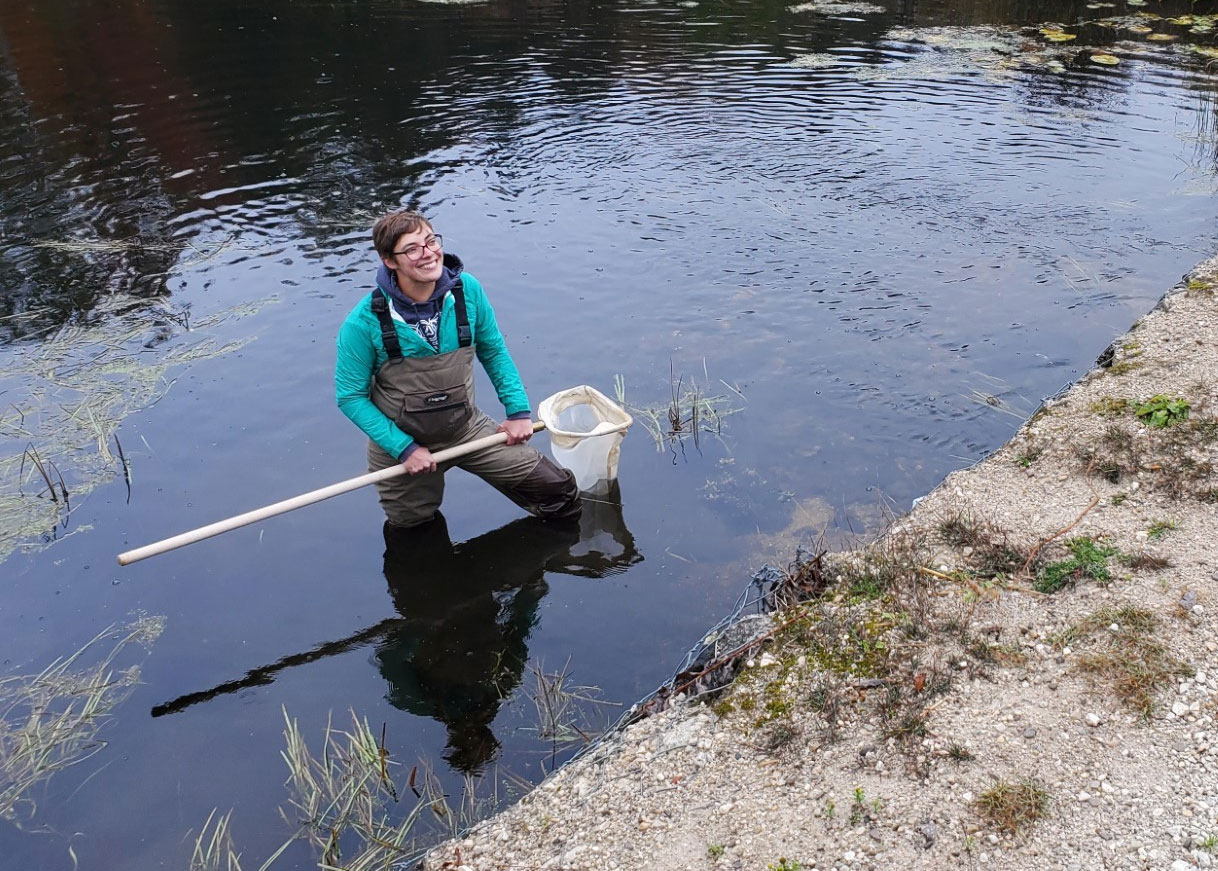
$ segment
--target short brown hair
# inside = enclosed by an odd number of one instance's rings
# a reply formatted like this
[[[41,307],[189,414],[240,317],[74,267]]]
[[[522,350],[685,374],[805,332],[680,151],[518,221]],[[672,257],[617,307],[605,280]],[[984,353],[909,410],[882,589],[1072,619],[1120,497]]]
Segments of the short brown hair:
[[[402,235],[413,232],[424,226],[429,230],[433,229],[429,220],[420,213],[409,210],[400,210],[382,216],[373,227],[372,235],[375,248],[381,257],[392,257],[397,242]]]

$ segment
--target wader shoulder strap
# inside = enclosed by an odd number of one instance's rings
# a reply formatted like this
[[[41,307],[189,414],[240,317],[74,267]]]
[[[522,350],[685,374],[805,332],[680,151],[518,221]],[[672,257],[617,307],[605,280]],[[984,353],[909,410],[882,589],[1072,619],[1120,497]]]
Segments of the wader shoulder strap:
[[[382,289],[378,287],[373,292],[371,298],[371,308],[380,325],[382,338],[385,349],[390,360],[403,358],[395,326],[389,310],[389,302]]]
[[[459,277],[451,289],[454,298],[455,312],[457,320],[458,340],[459,347],[469,347],[472,343],[472,332],[470,327],[464,294],[462,281]]]

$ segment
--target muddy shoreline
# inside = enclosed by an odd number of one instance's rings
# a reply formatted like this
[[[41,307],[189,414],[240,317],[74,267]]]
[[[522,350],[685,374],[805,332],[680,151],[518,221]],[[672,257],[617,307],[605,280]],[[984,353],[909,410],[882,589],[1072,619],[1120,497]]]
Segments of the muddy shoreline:
[[[620,731],[543,782],[518,804],[427,854],[425,869],[801,869],[975,866],[1022,868],[1209,868],[1218,850],[1218,645],[1214,631],[1218,574],[1218,418],[1218,295],[1217,257],[1200,264],[1100,356],[1100,365],[1028,420],[1002,449],[972,468],[954,473],[867,550],[835,555],[791,573],[789,608],[774,615],[780,629],[746,653],[733,686],[711,699],[686,700]]]

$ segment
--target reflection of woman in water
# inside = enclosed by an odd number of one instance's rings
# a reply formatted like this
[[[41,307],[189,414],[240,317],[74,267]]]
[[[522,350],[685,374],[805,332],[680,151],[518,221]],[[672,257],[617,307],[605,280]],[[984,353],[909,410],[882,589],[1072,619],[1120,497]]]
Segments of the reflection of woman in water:
[[[548,590],[546,570],[595,578],[620,571],[642,559],[622,522],[620,504],[607,503],[609,512],[586,509],[580,523],[562,527],[527,517],[460,544],[452,545],[442,514],[423,526],[406,529],[386,525],[384,571],[393,602],[402,616],[377,644],[374,659],[390,687],[387,698],[395,707],[439,720],[448,728],[448,750],[443,756],[454,769],[473,774],[494,756],[500,746],[490,727],[502,702],[519,686],[528,657],[527,640],[537,622],[539,602]]]
[[[579,541],[575,525],[563,531],[528,517],[453,547],[442,514],[423,526],[405,529],[386,526],[385,574],[395,606],[403,618],[376,648],[375,660],[390,686],[389,701],[396,707],[440,720],[449,730],[449,748],[444,757],[458,771],[475,772],[495,754],[499,745],[490,728],[501,701],[518,687],[528,656],[527,639],[537,619],[537,605],[548,589],[544,576],[545,561]]]
[[[446,759],[457,771],[474,773],[496,754],[499,744],[490,728],[502,701],[518,688],[528,656],[527,640],[538,620],[538,604],[547,591],[546,572],[596,579],[620,572],[643,560],[624,522],[616,490],[604,499],[586,500],[578,524],[544,524],[533,518],[523,519],[454,547],[441,514],[420,528],[398,529],[386,525],[384,571],[399,616],[385,619],[354,634],[248,671],[244,677],[173,699],[152,709],[153,717],[175,713],[218,696],[272,683],[284,669],[301,666],[375,642],[374,661],[390,686],[387,698],[396,707],[443,722],[449,731]]]

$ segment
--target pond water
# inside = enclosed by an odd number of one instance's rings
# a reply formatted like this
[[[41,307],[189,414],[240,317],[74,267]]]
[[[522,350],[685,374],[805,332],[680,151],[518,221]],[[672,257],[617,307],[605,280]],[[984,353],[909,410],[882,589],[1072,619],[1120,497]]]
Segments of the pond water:
[[[939,2],[805,8],[768,0],[664,2],[239,2],[0,0],[0,432],[5,474],[0,659],[10,674],[32,674],[135,612],[165,617],[165,629],[142,660],[141,682],[114,711],[89,759],[33,787],[18,826],[0,824],[0,849],[11,868],[185,867],[196,833],[212,809],[229,810],[245,867],[255,867],[284,840],[283,710],[317,749],[328,718],[365,717],[405,774],[429,768],[457,802],[468,772],[487,809],[571,754],[539,736],[534,671],[561,672],[602,699],[627,706],[668,677],[684,653],[732,605],[762,562],[784,565],[824,529],[837,541],[868,532],[957,469],[995,450],[1042,399],[1083,374],[1101,350],[1214,246],[1217,139],[1207,23],[1165,21],[1205,5]],[[577,533],[539,530],[481,482],[453,472],[445,504],[446,539],[385,544],[374,494],[363,490],[120,570],[116,553],[363,472],[363,436],[333,407],[333,335],[374,274],[368,229],[379,212],[417,205],[487,289],[533,400],[584,382],[658,415],[695,389],[716,430],[659,447],[640,422],[623,445],[620,501],[593,504]],[[67,517],[32,470],[31,447],[72,496]],[[587,704],[585,729],[622,708]],[[1051,22],[1077,36],[1055,44],[1037,31]],[[1152,9],[1160,18],[1078,24]],[[309,866],[303,846],[282,863]]]

